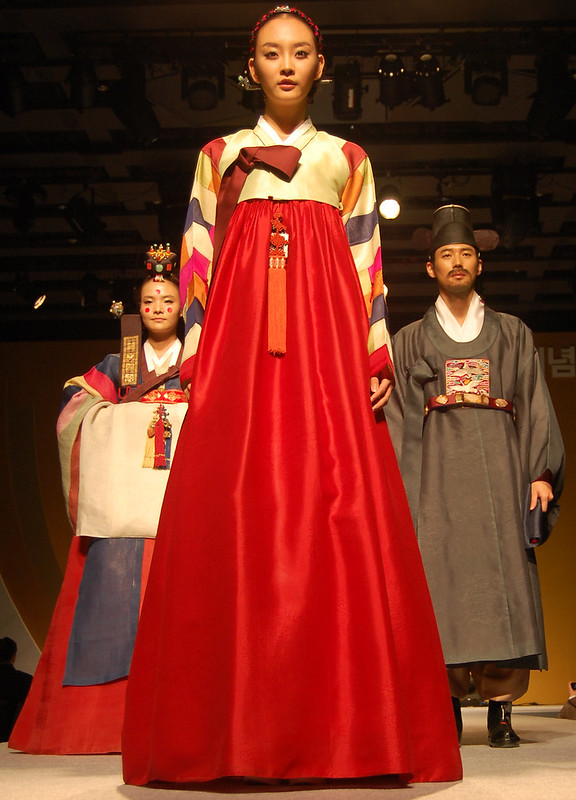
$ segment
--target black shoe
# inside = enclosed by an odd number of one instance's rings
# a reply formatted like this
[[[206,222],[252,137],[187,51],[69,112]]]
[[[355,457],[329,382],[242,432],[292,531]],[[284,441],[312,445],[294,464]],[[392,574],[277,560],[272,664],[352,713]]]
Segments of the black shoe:
[[[460,698],[452,696],[452,702],[458,737],[459,744],[461,742],[463,727],[463,723],[461,709]]]
[[[520,743],[520,738],[513,729],[511,723],[511,716],[512,704],[509,702],[501,702],[489,700],[487,726],[488,724],[488,734],[489,746],[494,747],[505,748],[518,747]]]

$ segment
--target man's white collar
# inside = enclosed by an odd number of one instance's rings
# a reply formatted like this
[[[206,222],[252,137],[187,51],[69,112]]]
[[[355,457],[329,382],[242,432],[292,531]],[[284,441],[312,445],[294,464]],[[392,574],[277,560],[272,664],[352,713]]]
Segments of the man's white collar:
[[[475,291],[469,305],[466,317],[462,326],[456,319],[441,296],[438,296],[435,305],[435,311],[439,323],[447,335],[456,342],[468,342],[474,340],[481,332],[484,320],[484,303]]]

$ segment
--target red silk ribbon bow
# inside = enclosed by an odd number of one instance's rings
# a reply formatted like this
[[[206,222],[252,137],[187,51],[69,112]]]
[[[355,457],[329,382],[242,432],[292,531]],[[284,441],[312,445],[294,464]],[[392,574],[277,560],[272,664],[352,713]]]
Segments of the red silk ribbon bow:
[[[241,149],[236,159],[225,171],[218,195],[214,239],[213,269],[216,266],[229,223],[248,174],[254,167],[263,166],[279,174],[287,180],[291,179],[297,168],[301,152],[298,148],[288,145],[274,145],[244,148]],[[288,244],[288,234],[277,205],[271,223],[268,280],[268,350],[272,355],[281,356],[286,352],[287,299],[286,294],[286,259]]]
[[[298,148],[288,145],[273,145],[242,148],[234,162],[227,168],[222,179],[218,195],[214,239],[213,269],[216,266],[227,228],[235,208],[243,186],[249,172],[254,168],[260,165],[267,167],[279,174],[289,181],[295,173],[301,153]]]

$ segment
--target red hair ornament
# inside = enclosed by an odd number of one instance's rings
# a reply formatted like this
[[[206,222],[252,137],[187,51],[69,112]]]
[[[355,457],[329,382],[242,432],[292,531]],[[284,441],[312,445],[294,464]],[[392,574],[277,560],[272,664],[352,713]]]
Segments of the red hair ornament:
[[[322,36],[318,27],[310,17],[300,10],[294,7],[286,5],[278,6],[264,14],[257,22],[252,30],[250,38],[250,49],[251,55],[254,51],[256,38],[259,31],[265,23],[277,16],[283,14],[289,14],[298,18],[306,24],[312,30],[316,44],[317,51],[321,53],[322,45]]]

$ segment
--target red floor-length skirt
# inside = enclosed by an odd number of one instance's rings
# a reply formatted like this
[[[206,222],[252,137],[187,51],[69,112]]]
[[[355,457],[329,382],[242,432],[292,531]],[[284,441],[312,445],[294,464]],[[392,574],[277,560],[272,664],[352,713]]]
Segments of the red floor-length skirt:
[[[366,310],[338,211],[315,201],[283,204],[282,213],[291,238],[287,275],[287,353],[279,358],[267,353],[266,272],[272,201],[251,201],[237,206],[214,279],[192,381],[190,406],[181,434],[168,485],[128,685],[123,743],[124,776],[127,783],[203,781],[228,776],[348,778],[392,773],[418,781],[447,781],[461,778],[459,750],[439,639],[403,487],[385,424],[377,424],[370,406]]]
[[[69,638],[88,549],[91,540],[86,537],[73,537],[62,586],[53,615],[44,648],[26,701],[9,740],[9,747],[33,754],[94,754],[120,752],[127,677],[103,684],[87,686],[63,686]],[[142,570],[142,593],[146,582],[155,540],[145,540]]]

